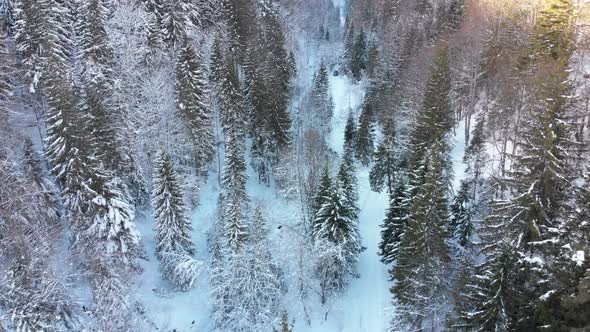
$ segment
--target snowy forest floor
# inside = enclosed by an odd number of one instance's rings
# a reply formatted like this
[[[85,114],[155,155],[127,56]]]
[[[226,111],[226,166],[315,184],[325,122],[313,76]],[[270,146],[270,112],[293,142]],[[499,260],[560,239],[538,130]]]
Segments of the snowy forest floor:
[[[368,168],[359,168],[357,174],[359,186],[360,206],[360,230],[366,249],[359,257],[360,278],[352,280],[348,288],[331,303],[322,306],[318,301],[310,304],[311,325],[307,325],[303,314],[298,303],[286,303],[285,307],[290,311],[290,317],[295,321],[295,330],[299,332],[374,331],[384,331],[389,321],[388,309],[390,305],[390,298],[387,266],[381,263],[377,252],[380,238],[380,224],[383,220],[388,201],[387,194],[372,192],[369,187]],[[158,269],[158,262],[154,255],[155,245],[153,230],[153,219],[149,216],[144,216],[138,223],[144,238],[149,260],[144,263],[144,269],[138,285],[138,296],[145,307],[146,315],[160,330],[181,332],[198,331],[212,331],[208,318],[210,310],[208,300],[207,272],[205,267],[196,287],[188,292],[168,292],[169,287],[161,278]],[[347,76],[331,76],[330,85],[335,105],[330,142],[331,148],[340,154],[342,150],[345,123],[350,108],[358,116],[364,95],[364,87],[353,84]],[[278,197],[274,189],[258,183],[254,171],[249,166],[249,176],[248,191],[252,200],[260,203],[266,207],[269,225],[274,237],[280,237],[278,226],[297,222],[299,212],[296,202],[290,202]],[[208,261],[207,243],[206,234],[215,219],[215,212],[219,188],[216,174],[211,174],[208,182],[201,188],[200,205],[193,212],[193,240],[197,248],[197,259]]]
[[[390,324],[392,311],[388,266],[381,263],[377,248],[380,241],[380,225],[383,221],[388,203],[388,194],[372,192],[369,185],[369,168],[358,165],[356,174],[359,186],[360,212],[359,229],[366,249],[359,257],[360,278],[351,280],[350,285],[332,301],[322,306],[317,298],[311,296],[308,305],[310,325],[306,323],[306,316],[298,299],[293,295],[287,295],[285,306],[297,332],[374,332],[385,331]],[[137,223],[144,237],[149,260],[143,264],[144,270],[138,284],[138,296],[145,307],[145,316],[161,331],[189,332],[198,331],[213,331],[209,318],[210,311],[207,268],[208,257],[207,244],[207,232],[214,223],[219,187],[216,173],[211,173],[208,181],[200,190],[200,204],[193,212],[193,240],[197,249],[197,259],[203,260],[205,264],[196,287],[188,292],[168,292],[169,287],[161,278],[158,269],[158,262],[154,255],[155,247],[152,216],[145,216]],[[248,192],[252,201],[259,203],[265,209],[272,238],[280,247],[274,249],[275,254],[286,254],[285,262],[294,255],[291,241],[279,226],[296,224],[301,216],[296,201],[288,201],[278,196],[275,188],[258,183],[254,170],[248,166]],[[345,75],[336,76],[330,74],[330,88],[334,103],[334,114],[328,143],[335,152],[341,155],[343,148],[344,129],[349,110],[358,118],[364,97],[365,89],[362,83],[355,84]],[[464,130],[461,123],[456,130],[452,155],[455,176],[454,183],[456,189],[463,174]]]

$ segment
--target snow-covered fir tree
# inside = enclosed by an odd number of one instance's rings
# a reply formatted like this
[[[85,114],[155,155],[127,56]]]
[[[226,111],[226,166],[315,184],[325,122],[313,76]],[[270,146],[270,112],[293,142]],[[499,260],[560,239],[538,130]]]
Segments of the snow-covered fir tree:
[[[381,241],[379,245],[379,253],[382,257],[382,261],[389,264],[393,262],[397,259],[404,232],[407,225],[410,212],[410,202],[406,187],[402,182],[390,196],[390,203],[386,213],[386,217],[382,225],[381,236]]]
[[[157,243],[156,248],[157,255],[161,258],[168,253],[185,253],[192,254],[194,251],[191,235],[193,229],[187,213],[184,201],[182,188],[178,178],[178,175],[170,158],[164,151],[161,151],[156,160],[156,167],[154,177],[154,191],[152,197],[152,206],[154,213],[156,236]]]
[[[207,85],[204,71],[200,56],[190,44],[190,40],[186,40],[178,52],[176,63],[176,107],[179,114],[188,128],[194,147],[195,163],[197,171],[201,174],[205,174],[205,168],[207,164],[211,159],[213,154],[213,141],[212,124]]]
[[[359,127],[357,131],[355,155],[358,160],[364,165],[367,166],[371,161],[374,151],[374,131],[373,124],[374,118],[372,100],[372,96],[367,96],[363,106],[362,112],[359,119]]]
[[[337,180],[323,198],[323,204],[316,214],[313,227],[313,234],[317,247],[326,250],[326,256],[321,257],[317,267],[320,280],[322,299],[322,303],[326,302],[328,294],[341,289],[347,284],[347,278],[358,275],[357,266],[358,255],[364,250],[361,237],[358,231],[358,220],[356,207],[351,205],[350,198]]]
[[[384,187],[389,194],[393,193],[393,190],[396,173],[395,146],[394,136],[389,131],[377,148],[373,158],[374,164],[370,170],[369,179],[372,191],[381,192]],[[386,128],[391,132],[393,128]]]
[[[393,276],[397,282],[392,291],[398,304],[397,313],[399,320],[394,321],[394,328],[422,329],[431,326],[436,326],[442,323],[446,313],[447,294],[450,287],[448,280],[449,276],[448,265],[450,260],[449,251],[446,242],[447,237],[446,230],[449,220],[447,192],[448,188],[444,178],[444,168],[443,163],[445,147],[435,145],[427,151],[422,167],[426,170],[422,185],[414,190],[414,194],[411,198],[410,212],[397,253],[398,264],[393,270]]]

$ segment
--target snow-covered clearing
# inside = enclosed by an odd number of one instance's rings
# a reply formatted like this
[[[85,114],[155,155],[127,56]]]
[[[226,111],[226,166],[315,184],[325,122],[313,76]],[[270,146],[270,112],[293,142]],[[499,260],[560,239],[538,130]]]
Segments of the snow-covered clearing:
[[[360,278],[352,280],[347,290],[329,306],[315,310],[314,319],[311,326],[306,326],[301,322],[295,326],[295,330],[307,332],[385,331],[390,321],[389,315],[391,299],[388,279],[387,266],[381,263],[378,254],[378,244],[380,240],[380,224],[384,218],[388,200],[387,193],[375,193],[370,190],[367,168],[359,168],[357,175],[358,179],[360,200],[359,205],[361,209],[359,227],[366,249],[359,257],[359,266]],[[330,83],[331,91],[335,106],[330,141],[331,148],[338,153],[342,153],[343,146],[344,128],[349,110],[352,109],[357,118],[363,101],[365,89],[360,85],[352,84],[349,78],[345,76],[331,76]],[[323,315],[328,311],[327,320]]]

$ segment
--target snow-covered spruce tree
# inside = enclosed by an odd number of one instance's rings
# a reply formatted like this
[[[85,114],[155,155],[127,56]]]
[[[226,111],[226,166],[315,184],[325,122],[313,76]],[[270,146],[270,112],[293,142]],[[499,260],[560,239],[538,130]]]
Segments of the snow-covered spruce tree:
[[[51,56],[65,63],[70,55],[72,34],[70,27],[72,20],[70,11],[64,3],[47,0],[18,0],[15,4],[15,16],[16,18],[14,30],[18,53],[22,56],[22,63],[24,64],[27,78],[31,81],[31,90],[35,90],[44,70],[46,63]]]
[[[0,17],[2,18],[4,25],[2,28],[9,32],[13,32],[16,20],[15,15],[15,5],[13,0],[4,0],[0,2]]]
[[[390,132],[385,132],[383,141],[379,145],[373,157],[374,164],[371,169],[369,175],[369,179],[372,191],[381,192],[385,186],[386,191],[391,194],[393,193],[394,181],[396,170],[395,150],[394,133]]]
[[[327,66],[323,58],[320,63],[320,66],[314,77],[310,100],[310,112],[312,112],[310,119],[312,121],[312,125],[328,126],[332,119],[333,111],[332,98],[329,91],[329,76]],[[330,127],[324,128],[326,132],[330,130]]]
[[[244,158],[245,146],[245,117],[243,104],[243,98],[240,91],[240,83],[231,59],[227,59],[224,64],[223,69],[222,93],[221,97],[222,119],[225,136],[225,163],[222,176],[223,198],[221,202],[224,206],[223,219],[226,227],[224,231],[228,242],[232,249],[237,250],[244,242],[246,233],[245,216],[245,207],[247,196],[245,186],[247,178],[246,173],[246,166]]]
[[[499,180],[505,192],[491,204],[492,211],[486,220],[483,230],[484,249],[487,259],[478,275],[494,275],[498,269],[493,263],[501,261],[508,251],[512,257],[514,268],[522,277],[505,279],[505,288],[522,292],[510,300],[500,301],[491,293],[475,302],[471,316],[475,324],[488,317],[492,326],[503,325],[510,329],[531,330],[545,328],[564,329],[569,323],[559,317],[560,303],[569,296],[574,288],[576,273],[571,273],[564,279],[562,271],[571,267],[572,249],[577,243],[570,235],[575,218],[571,218],[574,210],[570,196],[575,177],[579,176],[571,166],[575,148],[571,140],[570,121],[572,86],[569,80],[568,62],[573,51],[573,36],[571,22],[574,5],[568,2],[556,0],[545,5],[538,18],[527,64],[532,74],[533,89],[530,107],[524,113],[520,124],[521,128],[515,142],[515,153],[512,169],[506,172],[506,177]],[[483,280],[487,282],[479,287],[490,288],[494,286],[495,279],[483,279],[475,277],[472,283],[477,285]],[[495,307],[487,307],[494,299]],[[499,319],[496,314],[499,310],[503,313]]]
[[[242,284],[236,283],[236,289],[241,295],[239,307],[243,308],[248,313],[249,319],[248,325],[244,326],[244,330],[248,330],[265,331],[270,330],[272,324],[280,315],[282,307],[282,299],[281,272],[278,266],[276,265],[270,252],[269,232],[260,206],[256,206],[253,213],[251,223],[250,237],[248,244],[247,254],[245,258],[248,262],[248,271],[247,276]]]
[[[398,319],[394,323],[394,328],[422,329],[443,324],[447,309],[447,293],[449,289],[449,281],[448,264],[450,260],[449,253],[446,242],[447,237],[446,230],[449,221],[447,192],[448,188],[444,175],[444,163],[446,150],[445,143],[441,142],[426,151],[426,155],[421,166],[426,170],[422,185],[414,190],[414,194],[411,202],[410,213],[397,254],[398,263],[393,272],[393,276],[397,282],[392,290],[398,304],[397,311]]]
[[[100,254],[114,264],[137,269],[137,259],[144,256],[142,245],[141,235],[138,231],[134,222],[136,212],[130,202],[126,187],[119,178],[99,167],[91,165],[92,175],[87,175],[88,179],[84,184],[91,193],[82,214],[78,216],[77,224],[74,233],[74,243],[86,256]]]
[[[363,105],[363,109],[359,119],[359,127],[357,133],[357,137],[355,153],[356,157],[363,165],[368,166],[372,158],[374,152],[374,148],[373,107],[372,102],[373,104],[372,96],[367,96]]]
[[[470,243],[470,239],[474,232],[474,224],[473,220],[475,212],[475,202],[473,197],[470,183],[462,179],[459,190],[455,196],[450,207],[451,216],[450,225],[450,230],[461,246],[465,247]]]
[[[105,29],[105,25],[108,18],[109,10],[106,6],[103,0],[89,0],[80,3],[77,9],[77,17],[76,24],[77,42],[79,49],[79,61],[82,67],[82,75],[84,83],[91,86],[89,88],[100,96],[100,102],[104,104],[103,100],[108,98],[112,92],[112,70],[114,53]]]
[[[193,142],[196,168],[199,174],[206,174],[206,165],[212,159],[213,153],[213,143],[212,122],[210,114],[210,106],[208,102],[208,92],[205,74],[200,55],[194,49],[190,44],[190,41],[185,40],[181,48],[179,49],[176,61],[176,82],[175,86],[176,94],[176,107],[179,114],[188,128],[189,134]]]
[[[375,75],[375,69],[377,68],[379,59],[379,53],[378,44],[374,37],[370,43],[367,59],[367,66],[366,64],[367,73],[368,77],[373,78]]]
[[[410,212],[410,202],[406,187],[402,182],[390,196],[390,204],[386,213],[386,217],[382,225],[381,236],[381,241],[379,245],[379,253],[382,257],[381,260],[388,265],[397,259],[401,242],[407,225]]]
[[[357,36],[354,45],[352,54],[351,71],[352,76],[354,80],[358,81],[361,79],[362,71],[366,69],[367,65],[367,45],[365,32],[361,28],[361,30]]]
[[[327,200],[327,198],[332,189],[332,180],[330,177],[329,172],[327,168],[325,168],[322,175],[320,183],[316,190],[313,201],[312,206],[311,212],[313,213],[313,218],[314,220],[316,215]]]
[[[350,110],[348,115],[344,133],[344,154],[346,159],[353,160],[354,158],[354,152],[356,140],[357,130],[356,122],[352,110]]]
[[[221,114],[221,121],[223,126],[223,130],[226,137],[233,135],[242,140],[245,139],[246,131],[246,115],[244,105],[244,97],[242,93],[240,81],[238,76],[238,72],[233,62],[232,57],[226,56],[224,61],[222,61],[221,72],[222,76],[221,83],[221,94],[220,98]]]
[[[482,264],[476,267],[475,274],[469,277],[466,285],[463,290],[462,298],[464,302],[460,304],[464,310],[453,327],[468,331],[511,331],[518,328],[518,323],[514,318],[527,316],[521,310],[530,306],[527,299],[530,293],[526,290],[530,289],[527,273],[531,271],[531,267],[519,262],[519,255],[513,249],[511,245],[501,242],[494,248],[495,253]]]
[[[253,156],[260,161],[256,167],[259,172],[271,168],[272,164],[277,162],[281,154],[289,145],[291,141],[290,133],[291,121],[288,109],[288,104],[290,96],[291,78],[288,63],[289,54],[285,46],[285,36],[276,5],[266,1],[260,2],[261,10],[261,25],[258,35],[265,43],[251,42],[245,62],[246,84],[247,96],[249,103],[252,108],[250,116],[251,132],[253,137],[252,152]]]
[[[227,58],[222,69],[223,75],[221,97],[222,120],[225,137],[225,158],[222,179],[222,198],[220,202],[223,206],[223,212],[221,218],[224,223],[225,238],[230,249],[234,251],[241,249],[245,242],[247,233],[246,216],[246,208],[248,197],[246,190],[247,177],[246,173],[245,150],[245,130],[246,118],[238,76],[232,60]]]
[[[320,279],[322,303],[326,302],[328,294],[341,289],[346,285],[348,276],[358,277],[356,264],[360,253],[364,250],[361,237],[358,231],[358,220],[356,208],[350,205],[349,198],[337,181],[324,198],[324,203],[316,215],[314,222],[313,234],[316,245],[326,251],[326,256],[322,256],[317,269]],[[328,274],[325,269],[331,269]]]
[[[58,57],[54,56],[47,61],[47,74],[44,78],[44,91],[47,96],[48,110],[45,115],[45,121],[47,129],[47,134],[45,143],[47,156],[50,166],[50,172],[54,175],[59,186],[66,211],[70,213],[77,213],[82,211],[82,203],[88,201],[88,193],[83,183],[87,180],[86,173],[88,165],[86,158],[89,152],[90,146],[86,146],[84,151],[80,150],[81,143],[85,143],[85,136],[81,132],[83,122],[75,107],[76,103],[72,88],[65,79],[67,75],[64,65]]]
[[[346,205],[351,208],[353,212],[352,216],[358,223],[358,214],[360,210],[358,205],[359,201],[358,186],[357,179],[355,175],[355,169],[352,160],[343,160],[340,165],[338,173],[335,180],[338,186],[343,192]]]
[[[170,157],[162,150],[155,161],[156,165],[154,176],[154,191],[152,197],[152,206],[154,213],[156,236],[157,243],[156,248],[156,252],[159,258],[168,253],[183,253],[192,254],[194,250],[191,238],[192,226],[187,214],[186,208],[183,199],[183,195],[182,188]]]
[[[176,1],[166,1],[162,2],[163,8],[163,15],[161,21],[161,28],[163,41],[173,48],[180,47],[187,38],[189,30],[194,28],[193,18],[197,13],[197,7],[193,1],[187,0],[180,0]]]
[[[222,72],[224,64],[224,57],[222,51],[222,46],[220,36],[216,35],[214,39],[211,47],[209,73],[209,81],[213,84],[214,88],[213,90],[217,90],[221,89],[221,83],[223,78],[223,74]]]
[[[234,134],[230,134],[226,139],[226,144],[225,163],[222,177],[223,195],[224,196],[223,203],[225,206],[223,219],[225,224],[225,237],[229,246],[233,250],[238,250],[243,246],[248,234],[246,222],[246,211],[248,198],[245,187],[247,179],[246,170],[246,166],[244,158],[244,142]]]
[[[251,23],[257,20],[255,0],[222,0],[222,8],[224,19],[227,25],[228,34],[230,46],[230,52],[236,61],[239,63],[243,63],[243,56],[247,53],[246,49],[256,27]]]
[[[92,137],[92,143],[90,151],[96,159],[100,161],[106,169],[115,172],[122,171],[124,167],[124,159],[121,153],[121,148],[115,126],[116,120],[109,108],[109,104],[104,102],[104,100],[100,97],[105,95],[93,84],[89,84],[79,95],[78,108],[85,123],[84,128],[89,132],[86,134]]]
[[[430,77],[427,83],[426,90],[422,107],[416,116],[415,127],[411,135],[410,142],[412,148],[412,152],[410,160],[410,169],[417,169],[411,165],[412,163],[421,161],[423,157],[423,151],[431,147],[431,145],[445,137],[452,129],[454,122],[454,116],[450,104],[450,93],[451,89],[448,50],[448,45],[444,43],[439,48],[433,66]]]

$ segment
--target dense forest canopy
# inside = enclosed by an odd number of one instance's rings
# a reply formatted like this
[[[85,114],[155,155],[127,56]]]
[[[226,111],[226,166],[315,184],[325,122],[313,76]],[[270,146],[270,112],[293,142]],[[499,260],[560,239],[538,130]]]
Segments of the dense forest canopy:
[[[583,0],[0,0],[0,331],[226,331],[230,332],[377,331],[586,331],[590,323],[590,1]]]

